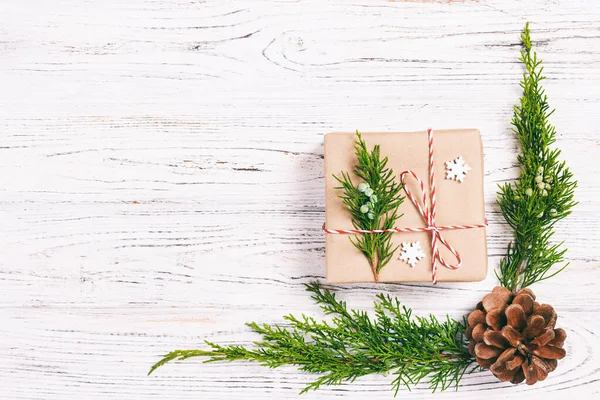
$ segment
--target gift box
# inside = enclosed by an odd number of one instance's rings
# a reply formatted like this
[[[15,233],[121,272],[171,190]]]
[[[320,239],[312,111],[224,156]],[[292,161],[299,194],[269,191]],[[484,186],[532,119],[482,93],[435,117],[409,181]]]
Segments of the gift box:
[[[397,230],[393,232],[391,242],[398,248],[387,265],[383,267],[378,276],[379,282],[464,281],[479,281],[485,278],[487,273],[487,257],[483,181],[483,153],[480,132],[475,129],[457,129],[398,133],[361,133],[369,151],[376,145],[380,145],[382,157],[388,157],[388,166],[393,170],[398,182],[406,181],[402,192],[406,197],[397,210],[402,215],[395,223]],[[333,176],[348,171],[353,183],[357,187],[361,180],[352,173],[357,161],[354,148],[356,133],[326,133],[324,141],[326,196],[326,262],[328,283],[372,282],[376,279],[367,259],[352,243],[349,236],[374,233],[349,233],[357,228],[352,225],[351,216],[340,197],[339,183]],[[435,200],[435,220],[432,224],[428,217],[432,213],[430,171],[434,172],[433,181]],[[411,249],[416,244],[423,251],[416,260]],[[439,258],[432,255],[433,248],[438,252]],[[423,193],[427,198],[427,204],[423,204]],[[433,158],[433,170],[429,169]],[[422,204],[420,210],[416,203]]]

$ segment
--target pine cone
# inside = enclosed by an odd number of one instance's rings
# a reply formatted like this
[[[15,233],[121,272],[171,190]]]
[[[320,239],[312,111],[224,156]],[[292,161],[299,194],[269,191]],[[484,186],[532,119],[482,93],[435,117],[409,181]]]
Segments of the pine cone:
[[[469,350],[481,367],[491,370],[498,379],[516,384],[525,380],[529,386],[543,380],[557,367],[557,361],[566,355],[563,345],[567,334],[562,328],[555,329],[557,314],[550,305],[535,303],[535,294],[529,289],[525,288],[515,294],[504,287],[498,286],[491,293],[487,294],[468,317],[468,325],[465,334],[469,341]]]

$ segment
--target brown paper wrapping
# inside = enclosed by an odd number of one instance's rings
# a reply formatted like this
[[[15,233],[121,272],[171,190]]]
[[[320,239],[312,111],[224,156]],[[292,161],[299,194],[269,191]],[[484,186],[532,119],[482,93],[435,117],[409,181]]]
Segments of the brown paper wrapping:
[[[483,183],[483,153],[480,134],[477,129],[457,129],[453,130],[434,130],[435,176],[437,199],[436,225],[456,225],[479,224],[485,222]],[[351,172],[356,163],[354,149],[355,133],[327,133],[324,140],[326,195],[326,227],[330,229],[353,229],[349,213],[339,198],[338,182],[333,178],[333,174],[338,175],[343,171]],[[375,144],[381,144],[381,155],[389,158],[388,165],[394,172],[398,180],[401,172],[411,169],[425,182],[429,199],[428,144],[426,131],[401,133],[361,133],[370,151]],[[438,263],[437,281],[479,281],[485,279],[487,272],[486,228],[475,228],[462,230],[443,230],[442,235],[461,255],[463,262],[459,269],[451,270]],[[374,278],[368,262],[362,253],[353,246],[346,234],[326,234],[327,283],[373,282]],[[431,232],[394,233],[392,240],[394,244],[419,241],[426,256],[413,267],[399,259],[400,249],[396,250],[393,259],[380,271],[379,282],[418,282],[431,281]],[[403,215],[397,222],[397,227],[425,227],[426,223],[407,196],[398,211]],[[454,180],[445,179],[445,163],[460,156],[472,168],[461,183]],[[455,264],[456,258],[438,241],[442,257],[451,264]],[[422,198],[415,179],[408,177],[407,184],[415,197]],[[358,184],[360,180],[351,173],[354,184]]]

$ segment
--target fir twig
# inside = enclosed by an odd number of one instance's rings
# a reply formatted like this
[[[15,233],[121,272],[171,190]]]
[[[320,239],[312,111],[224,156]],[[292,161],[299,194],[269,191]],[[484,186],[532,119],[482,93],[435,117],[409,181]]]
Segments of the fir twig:
[[[554,265],[562,263],[566,249],[562,248],[562,243],[551,244],[555,223],[570,214],[572,208],[576,203],[573,199],[576,182],[564,162],[559,161],[560,150],[549,148],[555,141],[555,129],[548,120],[552,113],[547,102],[547,97],[540,83],[546,78],[542,75],[543,69],[536,53],[531,51],[531,40],[528,22],[521,36],[523,44],[520,60],[524,64],[526,69],[521,82],[523,93],[519,104],[514,107],[512,124],[521,144],[522,153],[517,157],[521,167],[520,176],[513,186],[510,182],[499,187],[498,203],[505,219],[515,231],[514,241],[508,246],[506,257],[500,261],[500,272],[496,274],[502,285],[511,290],[515,290],[552,277],[564,269],[566,264],[556,270],[551,270]]]
[[[358,130],[356,134],[355,151],[357,162],[353,172],[362,182],[363,187],[355,186],[349,173],[344,171],[338,176],[333,177],[342,185],[334,189],[343,190],[339,196],[351,215],[352,224],[355,228],[368,230],[393,228],[396,221],[402,216],[397,213],[397,209],[404,199],[400,192],[402,188],[401,184],[396,182],[393,170],[387,167],[388,157],[381,158],[380,146],[376,144],[370,152]],[[372,270],[375,281],[378,281],[380,271],[390,261],[398,247],[391,243],[392,233],[376,233],[360,235],[350,239],[355,247],[360,250],[367,259]]]
[[[322,289],[317,282],[305,286],[325,313],[334,317],[331,321],[319,321],[305,315],[298,318],[292,315],[284,317],[290,327],[252,323],[246,325],[263,336],[263,340],[254,344],[258,347],[252,350],[242,346],[223,346],[206,341],[211,350],[177,350],[168,354],[151,368],[149,375],[159,367],[173,360],[182,360],[193,357],[206,357],[206,362],[246,360],[259,362],[263,366],[274,368],[286,365],[297,365],[300,370],[321,375],[317,379],[307,385],[301,393],[317,389],[323,385],[338,385],[344,382],[352,382],[359,377],[371,374],[393,374],[392,390],[396,394],[401,387],[410,388],[429,376],[428,385],[433,391],[457,385],[464,374],[472,369],[474,361],[468,351],[464,337],[465,323],[449,319],[440,321],[433,316],[426,318],[412,316],[412,311],[400,304],[398,300],[387,295],[380,294],[375,304],[375,317],[371,319],[366,312],[348,309],[345,302],[337,299],[334,293]]]

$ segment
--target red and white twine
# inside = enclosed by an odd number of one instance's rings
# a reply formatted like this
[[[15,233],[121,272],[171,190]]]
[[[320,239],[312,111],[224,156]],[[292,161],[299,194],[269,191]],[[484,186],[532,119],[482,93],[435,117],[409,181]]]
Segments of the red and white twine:
[[[379,230],[345,229],[327,229],[323,224],[323,231],[329,234],[359,234],[382,233],[424,232],[431,232],[432,283],[437,284],[437,264],[438,262],[447,268],[454,270],[458,269],[462,263],[462,258],[458,252],[442,236],[441,231],[448,230],[482,228],[488,226],[487,221],[481,224],[459,225],[447,225],[439,226],[435,224],[436,210],[437,206],[435,182],[433,139],[433,132],[431,128],[428,131],[429,161],[429,185],[431,196],[430,208],[427,208],[427,196],[423,182],[412,170],[408,170],[401,173],[400,176],[406,194],[417,209],[427,224],[427,227],[405,228],[395,228]],[[422,195],[422,203],[417,199],[408,188],[406,184],[406,177],[411,174],[419,184]],[[440,255],[440,251],[438,245],[438,241],[442,243],[455,257],[457,261],[455,264],[450,264]]]

